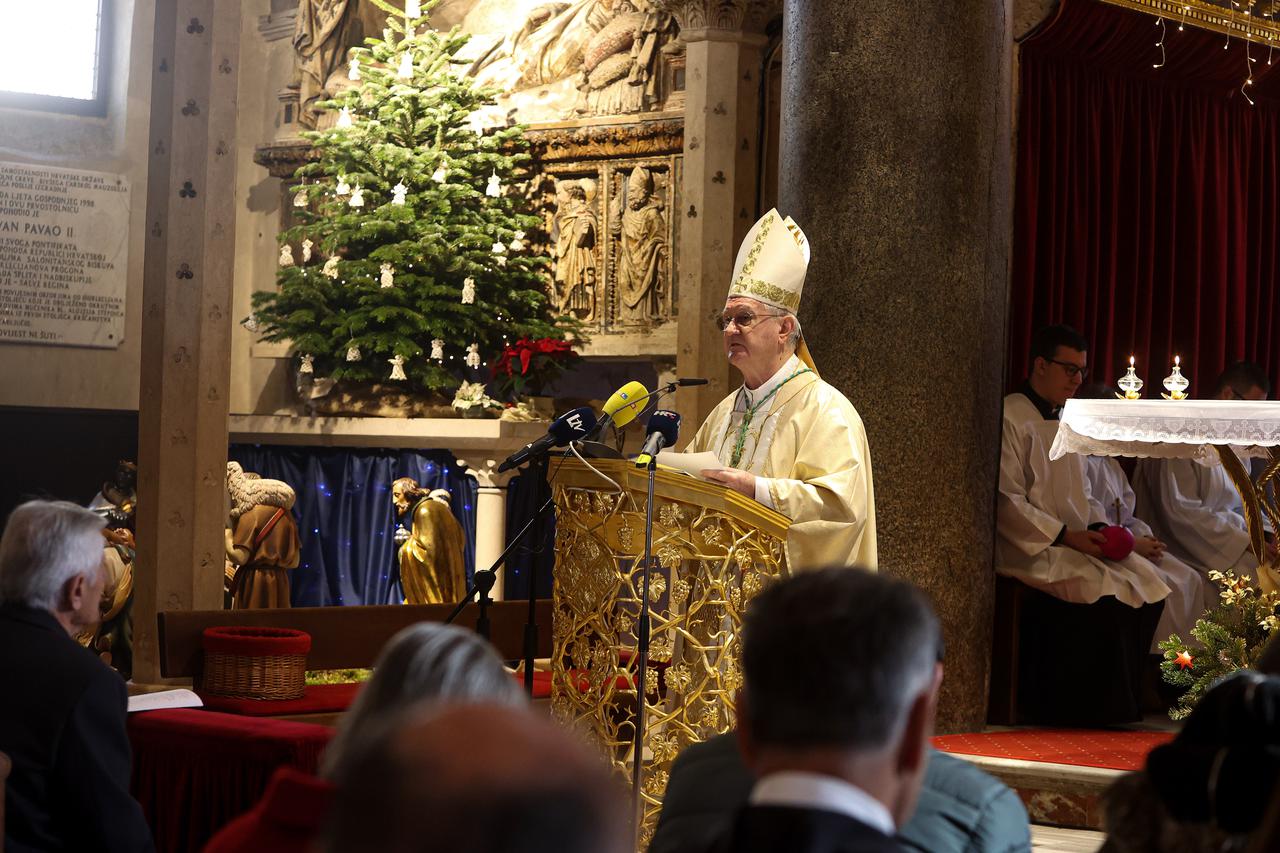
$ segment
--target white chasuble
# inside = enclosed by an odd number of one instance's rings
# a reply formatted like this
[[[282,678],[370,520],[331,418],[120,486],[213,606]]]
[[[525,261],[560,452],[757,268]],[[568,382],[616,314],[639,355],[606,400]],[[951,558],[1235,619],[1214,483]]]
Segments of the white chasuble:
[[[1051,462],[1048,453],[1057,431],[1058,421],[1044,419],[1033,403],[1020,392],[1005,397],[997,509],[996,570],[1070,603],[1091,603],[1109,595],[1132,607],[1164,600],[1171,591],[1150,562],[1133,553],[1122,562],[1096,558],[1055,543],[1063,529],[1084,530],[1093,522],[1108,522],[1091,503],[1084,457],[1071,453]]]
[[[835,565],[877,568],[877,552],[871,462],[864,426],[856,410],[844,395],[809,371],[793,356],[777,375],[753,394],[760,409],[754,413],[743,440],[740,460],[734,466],[766,479],[758,489],[758,499],[792,520],[785,545],[789,569],[793,572]],[[748,413],[745,398],[753,395],[744,388],[725,398],[707,418],[686,450],[690,452],[714,451],[723,464],[730,467],[742,422]],[[773,389],[772,398],[763,399]]]
[[[1207,607],[1217,602],[1217,587],[1192,567],[1166,551],[1159,562],[1148,561],[1171,591],[1168,597],[1154,636],[1152,651],[1159,652],[1155,644],[1175,633],[1184,639],[1189,638],[1191,629]],[[1144,537],[1156,538],[1150,526],[1135,515],[1135,495],[1121,466],[1114,458],[1091,456],[1086,458],[1086,471],[1095,515],[1103,514],[1109,523],[1125,527],[1137,538]],[[1137,559],[1144,559],[1137,555],[1131,555]]]
[[[1190,459],[1143,459],[1138,462],[1134,480],[1138,511],[1151,525],[1158,537],[1167,543],[1170,552],[1202,573],[1233,570],[1239,575],[1254,577],[1257,570],[1257,560],[1250,548],[1250,542],[1239,494],[1221,464],[1203,464]]]

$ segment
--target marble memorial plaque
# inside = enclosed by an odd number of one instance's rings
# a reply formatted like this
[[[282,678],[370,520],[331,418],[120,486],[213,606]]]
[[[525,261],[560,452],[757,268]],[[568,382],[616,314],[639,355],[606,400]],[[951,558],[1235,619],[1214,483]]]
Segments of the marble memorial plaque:
[[[0,162],[0,341],[109,348],[120,346],[124,333],[129,217],[129,182],[121,175]]]

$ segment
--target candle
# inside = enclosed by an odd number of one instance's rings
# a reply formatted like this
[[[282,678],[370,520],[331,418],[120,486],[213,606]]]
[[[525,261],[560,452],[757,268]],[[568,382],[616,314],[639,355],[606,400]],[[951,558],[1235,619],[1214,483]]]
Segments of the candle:
[[[1169,393],[1161,395],[1167,400],[1183,400],[1189,398],[1186,392],[1190,382],[1181,374],[1180,365],[1180,356],[1176,355],[1171,374],[1163,380],[1163,384]]]
[[[1131,355],[1129,361],[1129,365],[1127,373],[1117,383],[1120,388],[1124,392],[1123,396],[1118,394],[1116,396],[1122,399],[1136,400],[1140,398],[1143,385],[1143,381],[1136,375],[1135,366],[1135,358]]]

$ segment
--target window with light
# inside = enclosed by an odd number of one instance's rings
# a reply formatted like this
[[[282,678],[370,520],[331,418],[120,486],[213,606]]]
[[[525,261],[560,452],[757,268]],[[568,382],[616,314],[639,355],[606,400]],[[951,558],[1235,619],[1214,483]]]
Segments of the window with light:
[[[0,0],[0,105],[87,114],[102,114],[104,110],[104,52],[105,6],[108,0],[51,0],[37,3],[26,0]]]

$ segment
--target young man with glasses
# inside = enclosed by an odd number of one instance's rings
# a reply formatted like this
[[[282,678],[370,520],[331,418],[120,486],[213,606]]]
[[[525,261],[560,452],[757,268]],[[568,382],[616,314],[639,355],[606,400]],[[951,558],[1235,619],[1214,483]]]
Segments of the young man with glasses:
[[[808,241],[796,223],[772,210],[754,225],[739,250],[724,309],[718,320],[728,360],[743,375],[744,385],[720,403],[703,423],[687,450],[715,452],[724,467],[703,471],[704,476],[776,510],[792,520],[785,547],[791,571],[832,564],[876,567],[877,555],[870,453],[862,421],[847,397],[819,378],[796,317],[809,257]]]
[[[1255,577],[1259,563],[1251,549],[1239,494],[1221,465],[1204,465],[1189,459],[1139,459],[1133,480],[1138,512],[1150,524],[1157,536],[1167,543],[1169,552],[1205,575],[1210,571],[1234,571],[1237,576]],[[1248,362],[1238,362],[1229,366],[1214,383],[1210,400],[1262,401],[1267,399],[1270,389],[1269,379],[1262,367]],[[1269,533],[1268,540],[1272,564],[1276,562],[1275,540]]]
[[[1101,725],[1141,720],[1140,692],[1149,649],[1170,587],[1154,564],[1134,554],[1119,563],[1102,557],[1103,534],[1090,527],[1108,521],[1091,502],[1084,457],[1071,453],[1051,463],[1048,453],[1057,432],[1059,410],[1075,394],[1088,373],[1086,340],[1068,326],[1049,326],[1033,337],[1029,375],[1019,391],[1005,397],[997,508],[995,570],[1032,588],[1022,595],[1019,644],[1018,703],[1021,721],[1074,725]]]

